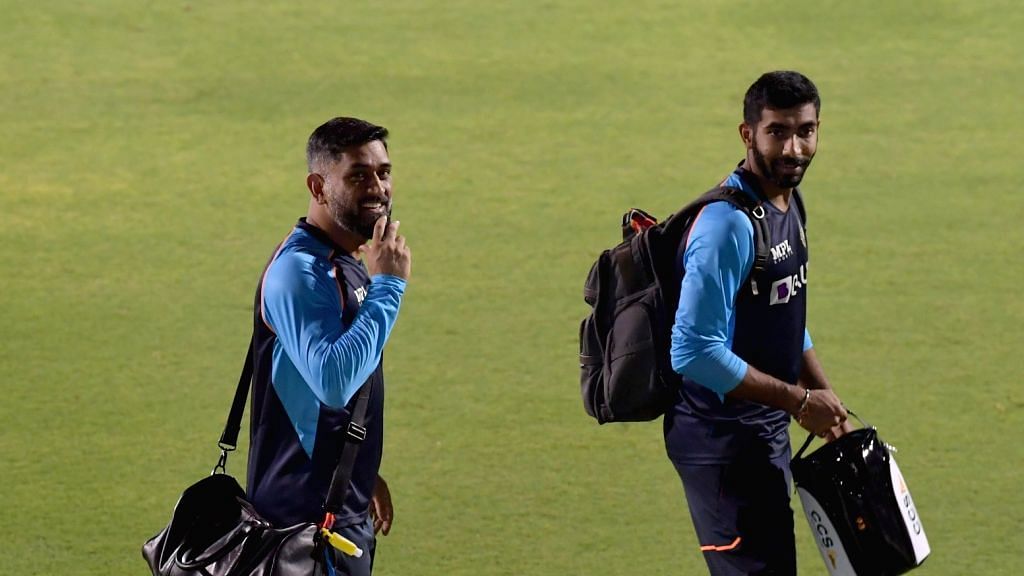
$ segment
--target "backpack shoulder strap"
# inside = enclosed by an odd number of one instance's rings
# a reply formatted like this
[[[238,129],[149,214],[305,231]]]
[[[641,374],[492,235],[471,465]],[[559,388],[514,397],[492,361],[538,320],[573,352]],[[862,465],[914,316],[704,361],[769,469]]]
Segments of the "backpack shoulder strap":
[[[718,186],[708,191],[685,208],[680,212],[687,212],[694,208],[698,209],[717,201],[726,201],[745,213],[750,220],[754,231],[754,263],[751,274],[758,273],[764,270],[767,265],[771,242],[770,233],[765,216],[765,210],[760,199],[755,199],[740,189],[734,187]]]
[[[801,223],[806,228],[807,216],[804,204],[799,189],[795,188],[794,187],[792,197],[794,200],[800,217]]]

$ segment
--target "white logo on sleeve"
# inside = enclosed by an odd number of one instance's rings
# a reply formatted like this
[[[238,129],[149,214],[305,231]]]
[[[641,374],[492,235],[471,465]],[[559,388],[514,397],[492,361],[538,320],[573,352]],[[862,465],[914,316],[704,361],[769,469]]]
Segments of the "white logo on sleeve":
[[[354,290],[355,296],[359,304],[362,304],[367,294],[367,289],[364,287],[359,287]]]

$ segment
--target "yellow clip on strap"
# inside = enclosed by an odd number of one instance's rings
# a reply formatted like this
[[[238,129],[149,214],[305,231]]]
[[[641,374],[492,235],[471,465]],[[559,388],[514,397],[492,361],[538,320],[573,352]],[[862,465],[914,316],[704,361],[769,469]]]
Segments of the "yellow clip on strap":
[[[359,558],[362,556],[363,552],[357,545],[348,539],[325,528],[321,528],[321,533],[333,547],[347,555]]]

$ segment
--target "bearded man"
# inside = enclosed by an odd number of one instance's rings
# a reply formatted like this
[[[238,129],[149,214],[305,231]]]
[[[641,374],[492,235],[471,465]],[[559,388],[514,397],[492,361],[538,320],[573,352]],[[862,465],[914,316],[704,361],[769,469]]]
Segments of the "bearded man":
[[[365,552],[360,558],[334,553],[335,567],[341,575],[370,576],[378,531],[389,532],[393,514],[389,489],[378,473],[382,457],[384,389],[382,358],[384,346],[396,321],[411,265],[411,255],[404,238],[398,235],[399,222],[390,220],[393,191],[386,129],[358,119],[339,117],[322,124],[311,134],[307,146],[309,208],[274,253],[263,272],[256,295],[254,321],[254,364],[247,493],[257,512],[276,526],[323,521],[325,498],[345,441],[360,443],[342,508],[329,528],[352,541]],[[365,388],[369,392],[362,424],[350,427],[357,392]]]
[[[825,377],[806,326],[808,244],[798,188],[817,150],[820,100],[816,86],[799,72],[779,71],[763,74],[746,92],[739,132],[747,156],[721,185],[741,190],[761,204],[753,216],[767,222],[771,241],[769,259],[761,273],[752,274],[755,253],[752,220],[727,201],[707,204],[690,227],[679,266],[682,273],[680,298],[672,330],[672,366],[684,378],[677,404],[663,418],[667,454],[681,477],[690,514],[708,570],[713,576],[754,575],[796,576],[796,561],[791,493],[789,422],[792,416],[808,431],[832,438],[851,430],[846,411]]]

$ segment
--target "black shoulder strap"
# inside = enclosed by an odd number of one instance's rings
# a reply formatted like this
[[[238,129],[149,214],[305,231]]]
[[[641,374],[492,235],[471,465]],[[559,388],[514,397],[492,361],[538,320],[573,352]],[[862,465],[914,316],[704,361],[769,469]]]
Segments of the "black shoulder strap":
[[[249,392],[254,368],[254,360],[256,337],[256,329],[254,325],[247,353],[239,379],[226,423],[218,444],[221,449],[221,455],[219,463],[214,469],[214,474],[219,470],[224,473],[224,467],[226,463],[227,453],[236,449],[241,422]],[[272,256],[268,260],[261,275],[260,282],[261,286],[266,271],[282,244],[278,244]],[[261,293],[258,289],[254,302],[254,307],[259,310]]]
[[[226,424],[218,444],[222,450],[230,451],[235,449],[237,445],[237,438],[239,433],[241,420],[247,399],[253,372],[253,360],[255,341],[255,331],[254,331],[244,363]]]
[[[343,448],[332,477],[324,504],[324,511],[335,515],[341,512],[349,487],[357,454],[362,443],[366,438],[365,418],[372,385],[369,379],[361,387],[350,415],[350,419],[343,442]],[[335,275],[341,294],[345,295],[344,276],[341,270],[335,267]],[[344,296],[342,296],[342,307],[344,308]]]
[[[339,513],[346,497],[358,450],[366,435],[365,418],[370,394],[371,384],[368,380],[360,389],[352,412],[341,455],[333,474],[324,507],[327,512]],[[222,454],[212,473],[225,473],[227,453],[236,449],[241,422],[250,389],[253,373],[256,333],[254,329],[226,423],[218,444]],[[337,274],[339,283],[344,281]]]
[[[334,471],[324,506],[325,511],[336,514],[340,512],[344,503],[350,483],[354,467],[355,460],[361,444],[366,438],[366,429],[363,425],[370,395],[371,382],[367,381],[361,388],[351,414],[350,422],[346,431],[342,452],[337,466]]]
[[[752,197],[740,189],[732,187],[719,186],[710,190],[684,209],[688,210],[694,207],[701,207],[715,201],[726,201],[745,213],[751,221],[754,232],[754,244],[755,252],[754,263],[751,274],[758,273],[764,270],[767,265],[771,243],[770,232],[765,216],[765,211],[761,200]]]

